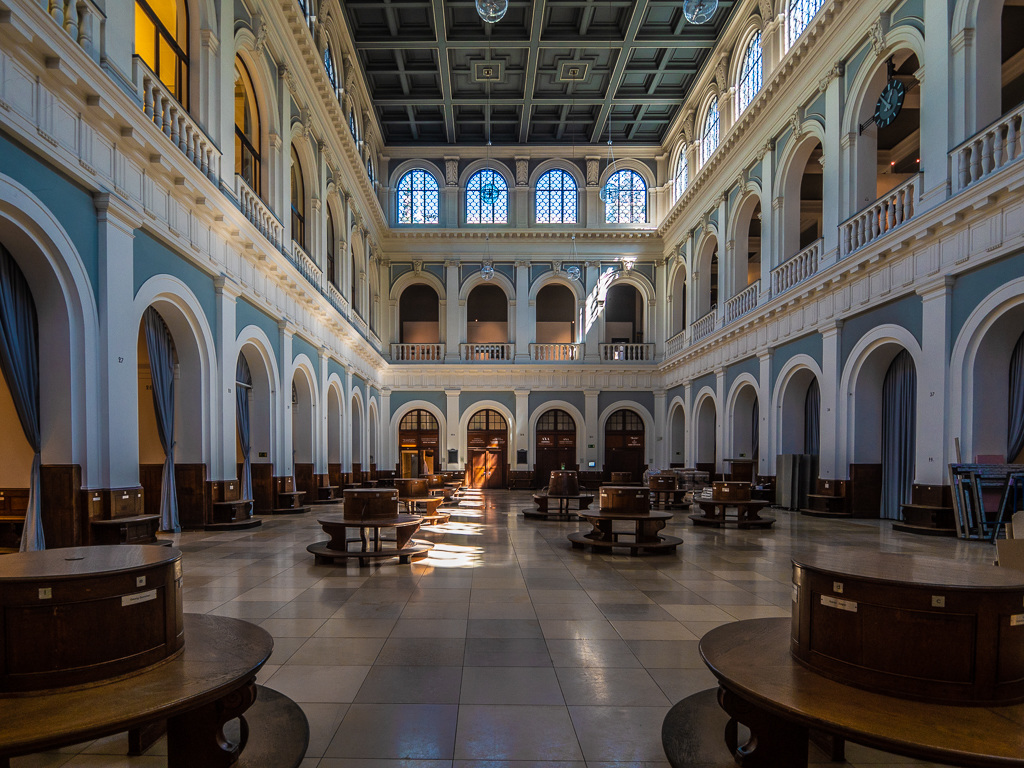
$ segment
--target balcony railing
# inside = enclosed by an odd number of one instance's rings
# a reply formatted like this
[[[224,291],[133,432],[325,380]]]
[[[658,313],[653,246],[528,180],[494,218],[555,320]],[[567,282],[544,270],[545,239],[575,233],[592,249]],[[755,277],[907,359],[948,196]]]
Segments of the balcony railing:
[[[757,306],[758,299],[760,291],[760,280],[757,280],[727,302],[725,309],[726,313],[725,322],[731,322]]]
[[[236,175],[239,205],[242,212],[249,220],[276,248],[281,249],[283,237],[283,229],[282,225],[262,200],[248,185],[240,176]]]
[[[470,361],[496,362],[501,361],[511,361],[514,356],[514,345],[509,343],[466,343],[460,345],[460,355],[463,360]]]
[[[715,330],[717,310],[717,307],[712,307],[711,311],[706,314],[696,321],[691,328],[691,338],[694,343],[709,335]]]
[[[817,272],[820,257],[822,250],[823,240],[819,239],[809,246],[771,271],[772,296],[776,297]]]
[[[350,305],[348,300],[333,283],[327,282],[326,286],[327,288],[326,294],[333,307],[343,316],[347,318],[349,314]]]
[[[98,46],[104,41],[105,14],[91,0],[41,0],[40,4],[57,24],[98,64],[101,59],[101,52]]]
[[[392,343],[391,348],[391,358],[393,362],[443,362],[445,355],[445,345],[440,343]]]
[[[654,356],[654,344],[644,343],[601,343],[599,347],[600,358],[603,362],[620,361],[652,361]]]
[[[985,178],[1005,166],[1020,159],[1024,152],[1024,103],[992,124],[950,152],[950,164],[953,177],[954,192],[959,192],[971,184]]]
[[[919,175],[915,174],[871,205],[843,223],[840,227],[841,256],[845,256],[868,244],[911,219],[915,213],[920,196],[921,181]]]
[[[299,271],[318,291],[323,292],[324,286],[323,276],[322,272],[312,259],[297,242],[292,241],[292,261]]]
[[[531,359],[535,361],[572,361],[579,360],[581,356],[581,345],[573,343],[530,343],[530,349]]]
[[[688,342],[689,336],[687,329],[684,329],[669,339],[666,344],[666,353],[668,357],[676,354],[683,350]]]
[[[144,112],[184,155],[197,168],[214,183],[220,183],[221,155],[219,150],[166,87],[139,56],[133,56],[133,75]]]

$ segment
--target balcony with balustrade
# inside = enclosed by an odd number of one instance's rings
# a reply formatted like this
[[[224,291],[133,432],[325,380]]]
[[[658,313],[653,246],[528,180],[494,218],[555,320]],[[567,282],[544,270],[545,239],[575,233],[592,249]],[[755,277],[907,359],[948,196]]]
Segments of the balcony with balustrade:
[[[514,344],[508,343],[462,343],[460,347],[460,358],[465,361],[476,362],[511,362],[514,357]]]
[[[434,363],[443,362],[446,354],[445,344],[441,343],[392,343],[390,346],[392,362],[403,363],[419,362]]]
[[[771,271],[771,297],[776,297],[787,291],[804,280],[817,273],[824,240],[820,238]]]
[[[603,343],[599,345],[599,354],[601,362],[653,362],[655,345],[648,343],[630,343],[620,342],[618,343]]]
[[[582,345],[574,343],[530,343],[530,360],[541,362],[556,362],[577,361],[582,359]]]
[[[840,225],[840,255],[844,257],[869,244],[913,218],[920,200],[921,176],[916,174]]]
[[[758,279],[742,291],[727,301],[725,308],[725,322],[731,322],[755,308],[757,305],[760,293],[761,281]]]
[[[713,306],[711,310],[692,324],[690,335],[691,343],[695,343],[709,335],[715,330],[717,321],[717,307]]]
[[[1024,102],[949,152],[949,164],[953,193],[959,193],[971,185],[989,177],[1003,168],[1020,160],[1024,153]]]

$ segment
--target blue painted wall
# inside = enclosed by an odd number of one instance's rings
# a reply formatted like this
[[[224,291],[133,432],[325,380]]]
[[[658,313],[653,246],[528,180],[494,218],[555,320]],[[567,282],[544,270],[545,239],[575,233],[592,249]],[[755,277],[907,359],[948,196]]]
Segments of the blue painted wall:
[[[293,362],[301,354],[305,354],[309,359],[314,369],[314,375],[319,376],[319,357],[317,349],[306,340],[296,335],[293,337],[292,346]],[[317,387],[319,387],[319,381],[317,381]]]
[[[506,406],[513,415],[516,413],[515,400],[515,395],[511,392],[477,392],[461,392],[459,399],[460,415],[471,409],[474,404],[482,400],[492,400]]]
[[[392,414],[396,413],[399,408],[409,403],[420,401],[424,401],[437,407],[442,414],[446,414],[447,404],[447,398],[443,391],[397,391],[392,393],[391,400],[391,408]]]
[[[236,301],[236,335],[242,331],[246,326],[252,325],[256,326],[265,332],[269,340],[276,359],[280,366],[280,334],[277,321],[266,314],[244,299],[240,298]]]
[[[995,262],[957,278],[952,290],[952,337],[956,339],[970,315],[985,297],[1008,282],[1024,274],[1024,250],[1022,252]]]
[[[725,391],[727,395],[738,376],[744,373],[749,373],[757,380],[759,377],[760,367],[758,359],[755,356],[728,367],[726,371],[725,382]]]
[[[774,388],[780,369],[795,355],[804,354],[812,358],[820,368],[822,364],[823,344],[821,334],[813,333],[777,347],[773,358],[771,376],[772,387]]]
[[[634,401],[645,407],[652,416],[658,418],[654,411],[654,397],[652,392],[648,391],[621,392],[617,391],[609,391],[607,392],[601,392],[598,396],[598,412],[599,416],[610,406],[625,401]],[[627,404],[621,407],[629,407]]]
[[[842,328],[841,351],[841,366],[845,366],[852,349],[863,336],[880,325],[891,324],[901,326],[911,332],[920,345],[922,334],[922,304],[920,296],[911,295],[846,320]]]
[[[572,404],[579,410],[581,414],[585,414],[585,395],[581,392],[574,392],[570,391],[562,392],[538,391],[529,393],[528,404],[528,408],[531,416],[538,410],[544,411],[548,409],[547,402],[554,400],[561,400]]]
[[[712,392],[716,392],[716,384],[717,378],[715,374],[707,374],[694,380],[692,386],[692,392],[694,397],[696,397],[702,388],[706,386],[710,388]]]

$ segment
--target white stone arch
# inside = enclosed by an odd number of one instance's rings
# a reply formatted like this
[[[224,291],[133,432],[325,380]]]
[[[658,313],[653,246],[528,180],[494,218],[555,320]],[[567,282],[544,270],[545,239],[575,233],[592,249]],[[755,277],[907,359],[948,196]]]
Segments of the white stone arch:
[[[885,44],[880,53],[862,63],[851,84],[846,102],[847,107],[843,116],[842,135],[852,137],[849,146],[842,151],[847,154],[850,173],[846,174],[846,199],[850,202],[840,218],[852,215],[877,199],[877,127],[873,121],[861,131],[860,126],[866,124],[875,112],[878,99],[888,79],[887,58],[906,50],[917,57],[920,72],[925,68],[925,43],[922,34],[913,27],[905,25],[891,30],[885,35]],[[983,47],[994,48],[998,59],[1000,47],[995,44]]]
[[[586,436],[586,426],[584,417],[577,407],[565,400],[548,400],[541,404],[530,414],[527,434],[528,466],[533,467],[537,462],[536,449],[536,443],[537,423],[544,414],[552,410],[562,410],[566,412],[574,419],[576,430],[577,462],[585,456]]]
[[[345,69],[344,62],[345,56],[341,53],[344,49],[342,43],[346,36],[339,21],[340,17],[335,13],[321,14],[319,18],[320,24],[321,41],[317,48],[322,63],[324,49],[330,44],[334,66],[336,71],[337,89],[335,96],[340,102],[341,94],[345,81]]]
[[[530,225],[538,225],[536,205],[537,199],[537,184],[541,176],[552,170],[562,170],[571,176],[576,183],[577,193],[576,223],[582,226],[586,226],[586,182],[585,175],[575,163],[563,158],[550,158],[539,163],[530,174],[527,187],[530,197],[528,209]],[[564,224],[540,224],[539,226],[547,226],[560,227]]]
[[[696,299],[694,303],[694,319],[699,319],[715,309],[724,300],[719,289],[724,258],[717,225],[711,222],[703,231],[695,249],[696,257],[694,261],[696,274],[692,287]],[[719,274],[718,283],[712,283],[711,265],[712,259],[717,250],[718,256],[718,264]],[[719,288],[716,302],[712,300],[712,288]]]
[[[10,252],[29,284],[36,307],[40,348],[47,352],[39,356],[41,449],[41,464],[79,464],[84,487],[105,487],[108,483],[132,488],[138,484],[138,463],[136,442],[110,433],[108,409],[120,402],[131,403],[138,388],[133,380],[127,392],[116,392],[101,385],[99,322],[91,280],[74,242],[53,213],[34,194],[13,179],[0,172],[0,240]],[[124,350],[125,365],[137,368],[135,346]],[[100,214],[100,227],[104,227],[104,214]]]
[[[816,147],[820,144],[824,151],[825,141],[823,126],[815,120],[804,120],[799,127],[799,133],[792,134],[779,160],[779,172],[776,178],[774,198],[782,201],[775,214],[772,230],[776,235],[777,248],[767,250],[770,254],[773,250],[777,262],[770,265],[772,269],[800,252],[801,184],[807,164]]]
[[[290,143],[288,151],[289,166],[290,166],[291,148],[295,148],[303,184],[303,206],[305,226],[305,242],[300,244],[306,252],[317,264],[321,264],[322,260],[315,245],[316,235],[319,229],[314,210],[314,203],[319,197],[319,165],[313,145],[312,134],[308,132],[309,126],[304,126],[297,120],[293,120],[290,129]],[[290,172],[289,176],[289,204],[285,207],[290,219]],[[294,231],[291,239],[296,240]]]
[[[298,402],[291,405],[290,412],[292,420],[292,436],[291,455],[294,463],[317,464],[317,448],[319,444],[317,427],[319,423],[318,415],[321,411],[318,387],[318,367],[303,353],[296,355],[291,366],[288,397],[291,403],[291,387],[295,386]]]
[[[729,228],[730,235],[725,242],[733,242],[732,253],[726,255],[726,263],[722,264],[720,252],[720,268],[727,276],[726,292],[732,297],[748,287],[749,231],[751,220],[758,205],[762,203],[762,189],[758,182],[751,180],[741,190],[736,202],[732,207]],[[761,258],[764,259],[765,251],[763,238],[760,249]],[[763,204],[761,210],[762,219],[766,215]]]
[[[1001,116],[1001,85],[1002,55],[1001,46],[993,44],[1001,39],[1003,0],[957,0],[952,14],[950,38],[953,55],[951,109],[964,111],[956,116],[954,132],[950,143],[955,144],[975,133]]]
[[[474,402],[461,413],[458,426],[458,441],[460,456],[465,464],[468,459],[468,424],[472,417],[481,410],[494,410],[500,413],[506,421],[509,436],[508,447],[508,456],[510,464],[515,464],[513,451],[518,427],[513,413],[502,403],[490,399]]]
[[[762,33],[761,43],[762,51],[762,90],[764,81],[764,46],[765,42],[763,31],[764,22],[758,13],[754,11],[749,17],[740,30],[731,54],[729,70],[727,77],[734,95],[734,100],[731,106],[733,115],[737,118],[742,114],[740,107],[740,79],[746,51],[755,34]],[[760,91],[753,96],[755,100]]]
[[[1010,355],[1018,337],[1024,329],[1024,278],[1018,278],[1001,286],[979,302],[964,324],[953,345],[950,366],[948,445],[952,445],[955,437],[960,439],[961,452],[965,461],[973,461],[977,455],[1005,454],[1007,429],[1007,404],[1009,393],[1008,371]]]
[[[351,440],[349,450],[350,468],[356,464],[361,465],[362,471],[366,471],[367,466],[365,460],[366,454],[364,449],[366,441],[366,414],[362,392],[358,385],[353,384],[349,397],[350,431]]]
[[[669,292],[665,299],[668,304],[669,320],[669,338],[674,337],[685,330],[689,322],[689,318],[687,314],[688,290],[690,281],[689,268],[687,261],[680,248],[679,255],[671,269],[668,280]]]
[[[332,372],[327,379],[325,402],[326,406],[327,454],[326,462],[329,468],[332,464],[344,467],[346,458],[344,437],[345,433],[346,406],[343,381],[337,372]]]
[[[719,431],[718,426],[721,418],[719,405],[714,390],[707,386],[703,386],[698,392],[694,400],[691,431],[693,446],[691,454],[694,460],[694,466],[698,463],[705,464],[714,463],[716,470],[720,463],[722,456],[718,444]]]
[[[439,434],[438,465],[447,465],[447,454],[449,439],[446,416],[443,411],[431,402],[423,400],[411,400],[393,411],[390,423],[387,427],[387,439],[394,450],[396,456],[400,456],[399,443],[399,434],[401,421],[406,415],[415,410],[424,410],[430,413],[437,420]]]
[[[772,394],[769,428],[772,449],[769,458],[769,472],[774,474],[776,455],[803,453],[804,423],[803,407],[806,390],[812,379],[817,381],[822,390],[823,375],[820,366],[811,356],[802,353],[793,356],[780,368]],[[833,409],[834,403],[821,403],[822,411],[818,423],[825,424],[824,409]],[[819,436],[819,446],[823,443]]]
[[[639,174],[647,187],[648,201],[648,220],[651,220],[651,192],[657,185],[657,180],[655,175],[648,165],[634,158],[617,158],[614,163],[608,165],[600,174],[598,188],[602,188],[606,184],[611,176],[622,170],[632,170]]]
[[[718,83],[712,82],[707,86],[705,91],[699,100],[694,125],[694,140],[697,147],[697,171],[702,170],[716,153],[722,142],[728,127],[724,119],[727,113],[722,100],[722,96]],[[719,114],[719,130],[718,141],[714,151],[707,157],[703,157],[703,141],[705,124],[713,101],[717,101]]]
[[[450,224],[445,213],[447,206],[447,200],[454,188],[447,187],[445,175],[442,169],[434,163],[424,159],[410,159],[396,165],[390,172],[388,178],[388,197],[387,208],[391,225],[397,227],[421,228],[426,227],[446,227]],[[438,190],[438,224],[421,224],[399,223],[398,196],[398,185],[404,175],[413,170],[421,170],[431,175],[437,184]]]
[[[457,188],[459,196],[458,203],[459,216],[458,220],[461,224],[469,227],[512,226],[517,221],[515,176],[511,169],[501,160],[483,158],[470,163],[459,173],[459,183]],[[466,201],[468,181],[478,172],[488,170],[495,172],[505,181],[508,206],[506,223],[485,224],[467,223],[467,206]]]
[[[603,464],[606,456],[605,447],[605,439],[606,423],[611,415],[617,411],[625,409],[634,411],[640,416],[644,426],[644,460],[648,467],[654,467],[655,429],[654,420],[649,410],[641,404],[633,400],[623,399],[615,402],[604,408],[599,416],[598,424],[597,445],[598,455]]]
[[[677,395],[670,401],[667,412],[666,437],[669,441],[668,452],[668,464],[679,463],[685,465],[690,457],[687,447],[687,428],[690,422],[689,413],[685,399]]]
[[[918,387],[916,401],[918,409],[924,400],[921,389],[927,386],[922,375],[922,352],[919,344],[911,332],[904,327],[893,324],[882,324],[867,332],[853,347],[842,372],[838,394],[838,431],[836,446],[837,466],[841,475],[846,474],[850,463],[878,463],[880,459],[881,430],[870,425],[880,425],[882,412],[881,397],[882,382],[892,360],[902,350],[907,350],[912,357],[917,373]],[[922,428],[921,419],[916,420],[919,435]],[[916,443],[919,449],[923,442],[917,439]]]
[[[275,85],[279,76],[276,71],[271,72],[267,64],[267,57],[256,50],[257,41],[251,30],[242,26],[235,35],[235,57],[243,63],[251,83],[260,124],[261,181],[264,201],[275,209],[280,203],[271,192],[276,189],[280,173],[281,153],[272,149],[271,136],[280,136],[282,131],[279,110],[274,108],[277,102],[277,91]],[[232,144],[235,137],[232,132]]]
[[[759,382],[752,374],[745,372],[738,375],[731,386],[726,398],[723,435],[723,452],[727,457],[742,458],[751,458],[753,454],[752,435],[753,437],[752,406],[754,401],[758,401],[759,419],[764,415],[759,395]],[[750,408],[745,415],[740,408]]]
[[[531,305],[536,303],[539,292],[544,288],[550,285],[561,285],[568,288],[572,293],[576,302],[581,302],[585,300],[585,288],[580,281],[571,279],[565,274],[564,270],[557,272],[552,270],[544,273],[536,279],[530,287],[528,298]]]
[[[215,396],[213,382],[218,366],[213,334],[201,305],[189,287],[178,278],[167,275],[157,275],[147,280],[136,293],[131,320],[133,328],[141,329],[144,311],[151,306],[161,315],[173,338],[178,362],[175,380],[175,462],[180,463],[205,463],[212,477],[222,476],[226,468],[211,463],[221,454],[213,450],[214,440],[219,441],[221,436],[213,431],[220,422],[221,399]],[[195,411],[195,402],[190,400],[184,408],[185,398],[197,397],[199,413]]]
[[[367,471],[371,466],[375,466],[379,457],[380,439],[380,429],[379,406],[375,395],[370,395],[367,406]]]
[[[515,287],[508,277],[496,270],[490,281],[484,281],[479,270],[469,276],[461,286],[458,299],[460,308],[459,315],[460,324],[458,332],[461,340],[466,342],[468,335],[468,319],[467,301],[472,290],[481,285],[492,285],[500,287],[506,296],[508,325],[508,343],[515,343],[516,316],[517,308]],[[452,340],[451,334],[447,337]]]
[[[393,341],[398,342],[401,338],[401,318],[400,305],[401,297],[405,290],[416,285],[427,285],[436,292],[438,301],[438,338],[441,343],[445,343],[448,338],[449,331],[447,327],[447,298],[444,284],[437,276],[430,272],[422,270],[418,271],[413,270],[405,273],[398,277],[391,286],[388,298],[388,305]]]
[[[281,400],[277,385],[280,380],[278,364],[270,339],[262,329],[255,325],[248,325],[241,330],[235,340],[235,366],[239,355],[244,355],[252,376],[253,383],[249,398],[250,434],[250,462],[255,463],[274,463],[278,461],[279,427],[281,416]],[[263,458],[259,457],[259,452],[266,452],[267,456]]]
[[[634,270],[621,269],[614,273],[611,280],[606,284],[603,299],[607,302],[607,290],[616,285],[630,285],[636,289],[643,304],[643,339],[646,341],[654,338],[653,330],[655,326],[656,292],[654,287],[646,276]],[[600,338],[604,341],[611,341],[606,339],[603,324],[607,313],[602,313],[602,325]]]

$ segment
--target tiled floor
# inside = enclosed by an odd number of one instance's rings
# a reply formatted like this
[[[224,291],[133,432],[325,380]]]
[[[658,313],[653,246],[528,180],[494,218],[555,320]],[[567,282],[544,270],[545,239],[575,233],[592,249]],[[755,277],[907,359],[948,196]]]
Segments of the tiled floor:
[[[450,524],[417,534],[437,543],[429,558],[410,565],[316,566],[304,547],[324,537],[312,514],[291,518],[268,518],[261,529],[235,533],[185,533],[175,538],[184,553],[185,610],[244,618],[264,626],[275,638],[275,652],[258,679],[302,704],[311,725],[310,744],[303,768],[531,768],[535,766],[667,766],[660,739],[661,722],[672,703],[715,684],[697,654],[698,639],[710,629],[736,619],[790,615],[790,558],[795,552],[824,546],[914,553],[975,562],[991,561],[990,545],[894,533],[884,523],[809,519],[780,510],[774,531],[694,529],[681,511],[666,531],[685,539],[676,555],[634,557],[573,551],[565,536],[580,523],[526,520],[518,512],[532,503],[527,492],[489,492],[479,504],[460,508]],[[66,750],[12,760],[13,767],[120,766],[139,768],[164,765],[162,740],[144,758],[125,759],[126,738],[122,735]],[[855,766],[923,765],[850,744],[847,758]]]

